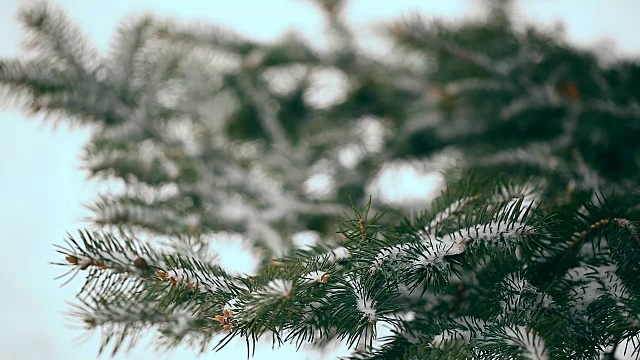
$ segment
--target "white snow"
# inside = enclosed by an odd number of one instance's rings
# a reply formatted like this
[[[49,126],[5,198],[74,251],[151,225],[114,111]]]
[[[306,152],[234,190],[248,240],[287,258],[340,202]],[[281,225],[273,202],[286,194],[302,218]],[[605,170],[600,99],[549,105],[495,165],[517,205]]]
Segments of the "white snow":
[[[427,250],[420,252],[418,259],[414,260],[414,265],[423,268],[434,267],[440,270],[444,270],[448,268],[449,264],[444,258],[445,255],[450,255],[457,253],[458,249],[453,247],[456,245],[449,245],[442,243],[436,242],[432,242],[424,245],[428,245]]]
[[[357,305],[358,309],[363,315],[367,320],[368,322],[373,323],[376,321],[376,311],[373,300],[367,296],[357,298]]]
[[[370,115],[364,116],[357,120],[356,127],[359,133],[365,151],[369,153],[376,153],[381,151],[384,144],[384,138],[386,130],[381,119],[375,116]]]
[[[334,263],[341,260],[348,259],[351,255],[349,251],[349,250],[344,247],[340,246],[332,250],[330,255],[329,260],[330,263]]]
[[[170,315],[172,320],[167,324],[173,334],[177,336],[183,336],[189,329],[191,322],[197,318],[192,314],[192,311],[185,310],[177,311]]]
[[[481,337],[487,323],[483,320],[471,317],[463,316],[455,319],[456,323],[460,324],[462,328],[451,329],[443,331],[441,334],[435,336],[432,342],[432,346],[439,347],[443,342],[453,340],[459,340],[468,344],[471,340],[473,338]],[[472,329],[474,329],[473,334]]]
[[[512,222],[507,222],[494,221],[483,225],[479,224],[463,229],[458,230],[452,233],[446,235],[440,240],[446,243],[462,245],[465,245],[472,241],[479,242],[488,242],[499,243],[503,241],[516,241],[524,234],[532,230],[532,227],[523,223],[518,221]]]
[[[326,272],[317,270],[304,275],[303,274],[302,280],[306,283],[310,283],[310,284],[322,282],[324,276],[327,275]]]
[[[262,79],[266,82],[270,90],[275,93],[282,96],[287,96],[291,94],[302,80],[308,71],[307,67],[300,64],[293,64],[295,65],[270,67],[263,71],[261,75]]]
[[[610,296],[617,301],[617,304],[624,308],[626,307],[619,300],[628,298],[629,294],[626,288],[619,277],[615,274],[616,266],[614,265],[603,266],[592,267],[594,266],[583,266],[570,269],[565,276],[565,279],[575,282],[573,291],[576,295],[575,302],[576,309],[578,313],[588,317],[587,307],[594,301],[604,296]],[[631,316],[630,313],[625,315]]]
[[[277,297],[290,298],[293,288],[293,282],[289,280],[281,279],[276,279],[269,282],[266,287],[266,292]]]
[[[425,227],[425,231],[431,231],[433,234],[433,230],[445,220],[447,219],[454,213],[460,209],[466,204],[474,199],[470,197],[466,197],[455,201],[447,207],[442,211],[434,215],[432,220],[429,225]]]
[[[385,248],[380,251],[376,257],[376,259],[371,267],[369,272],[373,273],[380,269],[383,265],[388,264],[392,266],[396,264],[393,263],[400,257],[404,256],[409,248],[409,244],[400,244]]]
[[[354,144],[348,144],[338,150],[338,160],[342,166],[348,169],[354,169],[363,157],[363,151],[358,145]]]
[[[223,307],[223,309],[230,310],[233,312],[236,312],[239,308],[239,302],[240,302],[238,298],[233,298],[225,303]]]
[[[322,109],[339,104],[345,99],[349,89],[349,83],[348,78],[345,73],[338,69],[333,67],[325,67],[323,68],[317,68],[312,71],[308,78],[309,86],[304,93],[303,97],[305,102],[310,106],[316,109]]]
[[[220,289],[228,291],[228,286],[224,278],[212,276],[196,269],[190,270],[177,268],[165,272],[168,279],[172,279],[179,284],[190,284],[199,288],[200,292],[213,291]]]
[[[294,246],[299,249],[308,249],[318,244],[321,239],[319,233],[315,231],[302,231],[295,233],[292,237],[292,241]]]
[[[317,173],[312,175],[303,183],[303,187],[305,194],[309,197],[313,199],[325,199],[330,197],[334,191],[335,183],[334,177],[327,173]]]
[[[546,360],[549,358],[545,348],[544,340],[531,330],[527,330],[524,326],[516,326],[515,329],[509,327],[505,327],[505,331],[508,337],[507,343],[511,345],[516,345],[524,349],[523,355],[526,359],[535,360]]]
[[[419,169],[419,165],[408,162],[385,163],[381,169],[367,186],[367,192],[370,193],[381,202],[386,204],[403,207],[421,207],[429,203],[436,198],[445,185],[445,179],[442,173],[435,171],[426,171]]]

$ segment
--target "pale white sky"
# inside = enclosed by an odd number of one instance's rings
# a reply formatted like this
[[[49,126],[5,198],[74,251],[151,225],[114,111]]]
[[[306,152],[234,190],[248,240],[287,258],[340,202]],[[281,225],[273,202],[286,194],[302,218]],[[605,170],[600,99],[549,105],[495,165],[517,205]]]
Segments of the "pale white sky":
[[[58,258],[51,244],[61,242],[67,231],[72,233],[86,225],[81,218],[90,214],[82,205],[95,199],[97,184],[88,182],[80,170],[80,151],[89,134],[85,129],[70,129],[65,126],[53,129],[36,118],[26,118],[16,109],[0,109],[0,232],[2,240],[0,255],[0,277],[3,281],[3,294],[0,298],[0,359],[58,359],[77,360],[97,357],[98,335],[81,345],[71,341],[83,332],[67,328],[69,323],[61,314],[69,309],[65,302],[73,299],[74,291],[79,288],[79,280],[63,288],[53,278],[62,270],[47,263]],[[207,0],[120,0],[104,1],[58,0],[51,3],[60,5],[87,35],[100,51],[105,51],[118,22],[129,13],[149,12],[163,16],[173,16],[186,21],[201,20],[228,26],[258,39],[268,40],[291,28],[297,28],[314,41],[322,38],[322,22],[315,9],[302,0]],[[548,24],[563,17],[569,38],[584,45],[603,44],[605,39],[616,39],[620,53],[640,55],[637,18],[640,13],[640,2],[632,0],[539,0],[521,2],[520,11],[528,18]],[[352,23],[363,24],[416,10],[436,16],[460,17],[474,13],[473,1],[457,0],[354,0],[348,12]],[[18,56],[20,27],[15,20],[17,8],[28,1],[2,0],[0,6],[0,57]],[[127,356],[121,355],[117,359],[187,359],[193,357],[190,349],[181,349],[168,355],[158,355],[145,346],[139,346]],[[266,346],[256,351],[257,359],[284,357],[291,359],[304,359],[306,355],[287,348],[274,353]],[[229,360],[245,358],[244,343],[240,342],[215,355]]]

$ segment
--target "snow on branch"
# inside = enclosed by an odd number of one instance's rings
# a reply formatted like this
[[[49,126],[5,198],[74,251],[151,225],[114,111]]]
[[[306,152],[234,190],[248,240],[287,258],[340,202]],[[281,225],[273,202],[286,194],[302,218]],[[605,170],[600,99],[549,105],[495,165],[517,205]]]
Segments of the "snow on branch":
[[[117,273],[126,272],[141,275],[148,275],[152,268],[164,268],[166,264],[159,253],[147,246],[134,243],[131,239],[126,238],[121,243],[112,235],[105,233],[101,234],[96,232],[92,233],[87,231],[78,233],[84,246],[80,246],[70,234],[67,242],[68,248],[58,246],[58,252],[62,253],[65,257],[66,262],[81,270],[85,270],[91,266],[102,269],[109,269]]]
[[[459,253],[463,252],[469,244],[476,243],[480,243],[495,244],[499,245],[504,242],[515,242],[524,236],[529,235],[533,233],[534,227],[523,222],[519,221],[512,221],[508,222],[502,221],[493,221],[486,224],[471,226],[451,233],[444,236],[439,240],[446,244],[450,244],[451,253]]]
[[[139,281],[145,281],[150,285],[165,282],[174,287],[183,286],[201,293],[219,293],[231,295],[243,290],[245,286],[241,283],[234,280],[217,266],[204,264],[195,260],[161,253],[148,246],[136,244],[130,239],[126,238],[121,242],[109,234],[81,232],[80,237],[84,246],[80,246],[71,236],[68,241],[69,249],[60,247],[59,252],[65,255],[66,262],[59,265],[71,265],[72,269],[67,274],[74,272],[74,276],[80,271],[89,270],[85,284],[81,291],[87,298],[100,299],[111,301],[118,293],[111,292],[109,287],[104,287],[103,283],[108,280],[108,284],[138,284],[135,279]],[[134,275],[134,277],[116,276],[120,274]]]
[[[177,306],[166,309],[157,307],[150,303],[131,303],[123,301],[104,304],[92,304],[84,303],[76,305],[70,314],[81,320],[86,329],[101,329],[101,344],[99,352],[102,353],[110,344],[113,348],[112,355],[116,354],[119,349],[128,340],[128,350],[136,345],[143,331],[152,330],[155,326],[161,334],[156,340],[165,341],[167,345],[179,343],[187,334],[202,338],[204,344],[213,333],[203,336],[201,330],[205,327],[211,327],[213,315],[193,305]],[[123,332],[130,336],[122,336]]]
[[[548,354],[545,348],[545,341],[532,330],[523,326],[509,326],[504,328],[507,338],[506,342],[510,345],[517,345],[523,352],[523,357],[529,360],[548,360],[549,358]]]
[[[425,228],[426,232],[431,234],[436,232],[440,225],[454,215],[463,208],[467,205],[473,201],[479,198],[475,196],[473,197],[466,197],[461,199],[457,199],[443,210],[434,215],[430,222]]]
[[[224,277],[214,276],[195,269],[188,269],[176,268],[167,271],[161,270],[157,270],[156,274],[161,280],[166,281],[174,285],[185,285],[188,287],[200,292],[213,292],[217,290],[221,290],[227,292],[232,292],[231,287],[240,288],[241,285],[233,282]]]
[[[53,8],[44,2],[40,2],[20,11],[19,18],[29,32],[26,42],[28,48],[39,51],[50,60],[61,60],[78,73],[85,74],[93,72],[100,65],[100,58],[95,50],[89,46],[86,40],[75,25],[71,23],[65,14],[57,8]]]
[[[469,345],[471,342],[484,337],[483,333],[486,331],[487,323],[485,320],[467,316],[463,316],[454,319],[452,328],[446,329],[441,333],[432,338],[431,345],[435,347],[441,347],[445,342],[455,340],[461,341]]]
[[[537,232],[536,226],[532,225],[530,217],[534,201],[529,198],[527,206],[523,197],[483,208],[478,215],[457,212],[473,201],[478,197],[466,197],[454,202],[433,216],[430,222],[423,229],[417,231],[417,241],[385,246],[378,251],[368,270],[371,275],[385,268],[394,272],[406,270],[410,272],[423,269],[429,269],[442,274],[449,269],[450,264],[446,257],[462,254],[471,246],[483,246],[503,248],[513,245],[520,245],[520,240]],[[459,226],[463,222],[480,221],[479,224],[464,227],[442,234],[443,230],[456,225],[455,220]],[[489,215],[489,222],[484,220]],[[493,207],[493,212],[489,211]]]
[[[612,265],[590,266],[583,266],[572,268],[566,273],[564,280],[567,281],[571,291],[575,295],[572,299],[574,306],[574,315],[580,315],[588,318],[591,314],[589,311],[589,306],[598,300],[609,297],[613,299],[621,308],[626,308],[622,301],[630,298],[630,293],[620,278],[616,273],[617,265]]]

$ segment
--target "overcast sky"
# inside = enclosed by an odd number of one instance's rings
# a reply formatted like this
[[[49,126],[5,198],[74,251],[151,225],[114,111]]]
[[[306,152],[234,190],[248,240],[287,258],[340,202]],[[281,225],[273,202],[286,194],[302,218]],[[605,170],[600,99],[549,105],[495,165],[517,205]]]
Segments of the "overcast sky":
[[[99,337],[95,333],[91,340],[80,345],[72,340],[84,332],[68,328],[69,321],[61,314],[69,309],[65,301],[71,301],[80,283],[76,282],[62,288],[53,279],[62,270],[47,263],[58,258],[51,244],[61,242],[67,231],[72,233],[86,225],[81,219],[90,213],[82,206],[94,199],[99,185],[88,181],[80,170],[80,149],[89,136],[87,129],[73,129],[63,126],[54,129],[37,118],[25,118],[16,108],[0,109],[0,237],[0,277],[3,288],[0,298],[0,359],[90,359],[96,357]],[[295,28],[314,41],[322,38],[322,21],[313,7],[301,0],[202,0],[114,0],[108,1],[58,0],[51,2],[63,8],[100,51],[105,51],[118,22],[130,13],[150,12],[162,16],[171,16],[184,20],[203,20],[228,26],[255,38],[266,40],[272,39],[288,29]],[[538,0],[522,2],[518,10],[527,18],[547,25],[563,18],[569,39],[586,46],[606,46],[612,51],[623,54],[640,54],[640,39],[637,22],[640,11],[640,0]],[[353,0],[348,12],[351,22],[360,25],[417,10],[429,15],[452,17],[470,16],[477,10],[472,0]],[[18,8],[29,1],[1,0],[0,8],[0,57],[18,56],[20,28],[15,19]],[[119,359],[187,359],[193,357],[191,349],[180,349],[173,353],[159,356],[144,346],[139,346],[128,356],[120,355]],[[291,347],[273,353],[265,348],[256,352],[258,360],[280,357],[305,359],[305,354],[296,355]],[[245,358],[244,342],[225,349],[223,358],[230,360]],[[615,39],[615,47],[608,39]]]

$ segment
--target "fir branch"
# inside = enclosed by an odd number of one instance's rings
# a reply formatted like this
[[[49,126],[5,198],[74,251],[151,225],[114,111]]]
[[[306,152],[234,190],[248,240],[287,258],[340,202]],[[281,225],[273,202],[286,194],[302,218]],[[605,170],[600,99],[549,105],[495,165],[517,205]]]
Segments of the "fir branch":
[[[110,234],[90,233],[86,231],[79,234],[83,247],[70,236],[68,242],[69,248],[59,248],[61,253],[65,255],[66,263],[57,263],[61,265],[71,265],[74,276],[80,271],[89,270],[85,283],[79,294],[85,297],[110,302],[116,296],[126,296],[133,300],[141,300],[142,293],[133,290],[142,286],[152,293],[145,293],[148,298],[155,290],[161,297],[176,299],[182,297],[166,291],[166,284],[177,290],[193,290],[197,293],[205,293],[221,299],[226,299],[238,293],[243,287],[241,283],[233,279],[215,265],[205,264],[196,260],[168,254],[163,254],[148,246],[140,244],[127,237],[120,241]]]
[[[94,72],[98,68],[101,61],[96,51],[88,45],[81,33],[68,19],[62,11],[52,8],[44,2],[39,2],[28,8],[23,8],[19,14],[19,18],[29,33],[25,43],[28,49],[38,51],[41,58],[48,58],[53,62],[60,60],[73,71],[80,76],[86,76]]]
[[[258,112],[258,118],[260,121],[262,126],[270,135],[277,148],[286,153],[291,153],[292,148],[284,130],[277,117],[276,110],[273,103],[263,91],[252,84],[251,80],[244,75],[240,75],[239,81],[242,87],[242,90],[248,97],[252,101]]]
[[[154,27],[155,32],[160,38],[179,43],[185,43],[208,48],[216,48],[245,55],[260,45],[250,40],[231,30],[218,26],[200,23],[192,27],[167,20],[155,24]]]
[[[545,344],[543,339],[530,329],[523,326],[517,326],[513,327],[504,327],[504,342],[509,346],[514,346],[520,349],[523,356],[528,359],[545,360],[549,359],[547,351],[545,348]]]
[[[4,60],[0,62],[0,80],[4,85],[14,89],[38,89],[52,91],[70,90],[72,82],[61,76],[65,73],[58,68],[57,71],[47,64],[40,61],[28,61]]]
[[[143,16],[120,24],[116,31],[116,36],[111,45],[109,60],[107,64],[109,71],[109,75],[108,80],[122,92],[123,97],[127,95],[128,87],[130,79],[134,76],[136,69],[136,59],[150,38],[150,33],[154,23],[153,19],[149,16]]]
[[[503,64],[498,64],[483,54],[473,52],[461,46],[446,40],[438,36],[437,30],[430,29],[424,20],[419,17],[415,17],[412,19],[406,19],[400,22],[392,23],[387,27],[388,34],[395,38],[398,43],[407,45],[413,48],[422,48],[433,49],[449,55],[453,58],[459,59],[499,77],[504,77],[508,75],[506,68]]]
[[[114,100],[108,86],[98,83],[91,76],[81,79],[56,65],[48,63],[46,59],[39,58],[31,61],[0,61],[0,83],[6,90],[8,99],[16,99],[23,103],[28,110],[34,112],[45,112],[51,114],[61,114],[73,117],[74,119],[84,123],[98,121],[109,124],[121,121],[127,113],[126,109]]]
[[[70,234],[67,242],[68,248],[60,247],[58,251],[64,255],[67,263],[78,267],[79,270],[85,270],[92,266],[104,269],[108,268],[116,272],[125,272],[140,275],[148,275],[152,267],[161,268],[164,266],[164,262],[160,259],[160,255],[153,249],[144,245],[140,245],[127,238],[121,244],[114,236],[105,233],[101,234],[96,232],[92,233],[79,231],[79,236],[84,246],[81,246]]]
[[[105,351],[109,346],[113,347],[111,354],[113,357],[128,341],[127,352],[135,346],[143,331],[153,326],[158,327],[160,335],[156,342],[160,346],[168,349],[177,345],[189,336],[200,338],[203,350],[215,332],[208,329],[215,329],[213,316],[199,310],[193,306],[177,306],[170,309],[162,310],[155,308],[150,304],[132,304],[126,301],[103,304],[92,304],[84,303],[77,305],[70,315],[81,320],[87,330],[99,328],[101,332],[101,342],[99,353]]]
[[[137,226],[162,234],[178,233],[180,230],[188,228],[190,224],[184,224],[184,218],[167,206],[161,202],[156,202],[152,205],[148,205],[140,202],[137,198],[132,198],[126,197],[105,199],[92,205],[95,216],[92,220],[95,224],[116,226],[128,224],[128,225]]]
[[[158,345],[169,348],[183,342],[204,347],[218,335],[217,350],[237,336],[246,340],[249,352],[260,338],[271,336],[273,343],[322,344],[337,338],[353,349],[352,358],[516,358],[555,359],[592,358],[611,353],[625,340],[638,345],[640,270],[639,200],[634,191],[638,178],[636,132],[640,109],[635,86],[640,67],[632,61],[603,65],[592,52],[573,48],[554,33],[514,26],[507,1],[493,1],[486,19],[450,24],[416,18],[391,23],[386,29],[395,47],[392,59],[379,60],[358,49],[354,31],[344,22],[345,1],[314,1],[326,17],[332,51],[318,53],[303,38],[290,34],[272,43],[255,42],[218,26],[189,26],[145,16],[121,24],[108,57],[100,58],[80,33],[59,11],[40,2],[20,12],[33,58],[0,61],[0,85],[7,98],[18,100],[31,111],[62,115],[84,123],[99,123],[83,160],[90,173],[116,177],[124,181],[123,193],[100,198],[91,208],[95,225],[106,229],[118,226],[147,235],[170,236],[169,248],[155,248],[131,236],[85,231],[59,248],[68,276],[86,275],[74,316],[87,328],[103,330],[102,349],[110,343],[116,351],[148,328],[159,328]],[[416,158],[405,163],[444,173],[449,187],[413,221],[369,214],[375,209],[370,198],[362,210],[353,205],[362,201],[372,170],[386,170],[390,161]],[[207,253],[207,236],[223,230],[234,231],[263,251],[255,274],[228,274]],[[342,87],[338,100],[318,106],[310,99],[319,76],[334,76]],[[302,183],[322,171],[334,182],[335,194],[314,201]],[[288,250],[291,235],[310,228],[321,234],[322,242],[304,249]],[[347,209],[343,202],[353,195],[352,210],[332,236],[331,218]],[[376,332],[383,322],[393,333],[383,338]],[[473,168],[492,180],[483,182],[468,173]],[[354,150],[353,161],[344,161],[343,150]],[[595,194],[615,189],[620,196]],[[288,86],[277,87],[291,73]],[[374,122],[376,131],[364,129]]]

